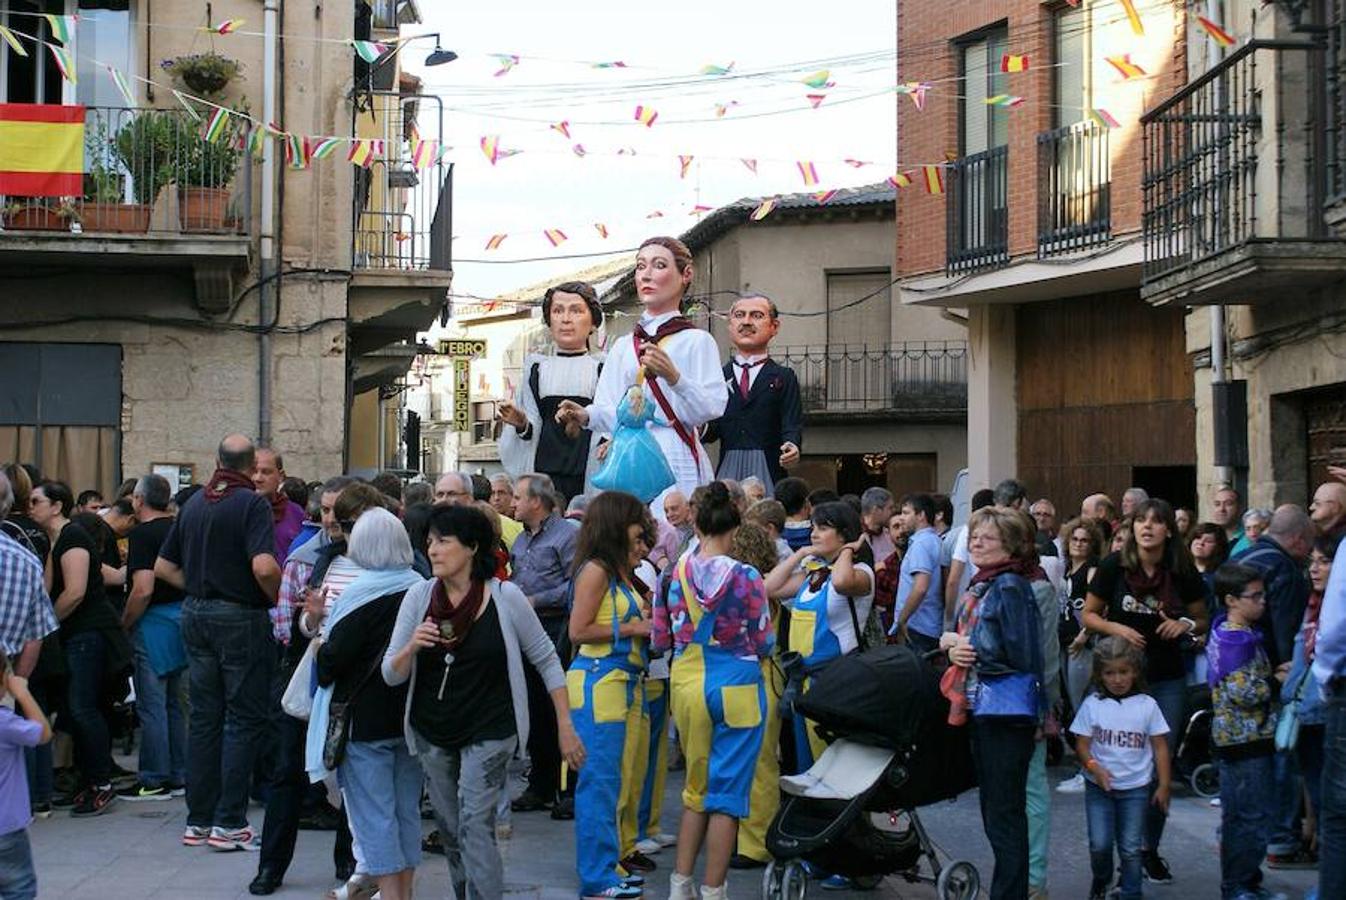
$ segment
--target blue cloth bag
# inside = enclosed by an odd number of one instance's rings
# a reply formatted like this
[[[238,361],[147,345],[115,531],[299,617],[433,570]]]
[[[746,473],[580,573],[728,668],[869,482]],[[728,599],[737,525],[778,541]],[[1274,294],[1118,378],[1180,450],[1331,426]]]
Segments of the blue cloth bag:
[[[169,603],[150,604],[137,624],[148,655],[150,665],[156,676],[166,677],[187,668],[187,658],[180,627],[181,601]]]
[[[648,423],[655,422],[654,405],[639,387],[633,387],[623,398],[617,409],[617,426],[614,430],[610,447],[603,466],[592,478],[592,485],[599,490],[624,491],[635,496],[647,505],[677,481],[658,443],[648,428]]]

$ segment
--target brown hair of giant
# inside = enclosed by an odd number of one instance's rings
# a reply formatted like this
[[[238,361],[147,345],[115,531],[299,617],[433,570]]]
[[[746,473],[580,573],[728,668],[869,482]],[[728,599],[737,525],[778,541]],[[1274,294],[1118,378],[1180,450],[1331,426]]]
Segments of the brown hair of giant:
[[[659,246],[669,251],[673,257],[677,270],[683,274],[692,264],[693,260],[692,254],[687,245],[677,238],[666,236],[655,236],[647,239],[641,244],[639,250],[643,250],[650,246]]]

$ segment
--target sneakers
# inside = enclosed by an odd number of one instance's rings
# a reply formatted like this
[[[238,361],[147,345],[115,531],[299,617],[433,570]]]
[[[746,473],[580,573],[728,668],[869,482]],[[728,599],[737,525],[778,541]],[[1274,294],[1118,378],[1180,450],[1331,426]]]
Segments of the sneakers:
[[[554,820],[563,821],[573,820],[575,816],[574,811],[574,798],[566,795],[557,800],[551,809],[550,814],[550,818]]]
[[[1170,869],[1164,858],[1151,851],[1145,851],[1142,858],[1142,871],[1144,880],[1151,883],[1160,884],[1168,884],[1173,882],[1173,877]]]
[[[77,806],[85,802],[86,796],[90,789],[86,787],[71,792],[63,793],[59,793],[53,796],[51,803],[54,808],[67,808]]]
[[[239,850],[256,852],[260,850],[260,838],[249,825],[237,830],[215,826],[210,829],[209,837],[204,842],[213,849],[224,852]]]
[[[31,806],[31,813],[34,818],[39,819],[49,819],[53,813],[53,805],[49,802],[43,803],[33,803]]]
[[[1274,869],[1312,869],[1317,867],[1318,863],[1317,854],[1306,848],[1302,847],[1289,854],[1268,854],[1266,858],[1267,866]]]
[[[645,855],[656,854],[664,847],[655,838],[646,838],[635,843],[635,850],[640,853]]]
[[[117,798],[111,784],[89,788],[82,794],[82,798],[71,810],[72,817],[91,817],[100,815],[107,811]]]
[[[1059,783],[1056,788],[1056,792],[1064,794],[1077,794],[1085,792],[1085,780],[1082,773],[1077,773],[1076,775]]]
[[[698,894],[695,882],[691,876],[682,875],[675,871],[670,874],[669,889],[669,900],[697,900]]]
[[[821,881],[821,886],[824,890],[833,891],[848,891],[853,889],[853,881],[848,877],[836,874],[831,874]]]
[[[675,846],[679,838],[675,835],[661,832],[651,836],[651,839],[659,843],[660,846],[664,848]]]
[[[654,871],[657,867],[655,863],[637,849],[619,862],[620,866],[628,872],[637,873]]]
[[[581,895],[583,900],[635,900],[643,895],[642,889],[638,887],[630,887],[619,884],[608,887],[600,892]]]
[[[182,837],[182,843],[187,847],[205,846],[211,834],[211,829],[207,827],[194,826],[188,825],[186,828]]]
[[[132,802],[165,801],[173,799],[172,789],[166,786],[150,787],[137,783],[121,789],[116,792],[118,798]]]

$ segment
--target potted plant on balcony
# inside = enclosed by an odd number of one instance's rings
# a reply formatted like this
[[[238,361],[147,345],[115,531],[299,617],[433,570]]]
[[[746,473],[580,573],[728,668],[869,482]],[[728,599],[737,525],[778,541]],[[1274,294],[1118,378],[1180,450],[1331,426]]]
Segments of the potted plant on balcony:
[[[181,226],[184,232],[217,233],[232,230],[227,215],[230,197],[229,186],[237,169],[240,153],[235,141],[235,129],[231,126],[229,133],[214,141],[208,140],[191,130],[187,130],[175,173],[179,189]]]
[[[86,158],[92,162],[85,176],[85,194],[75,209],[85,232],[143,233],[148,230],[150,207],[147,203],[124,203],[126,175],[111,165],[107,148],[112,142],[108,139],[106,121],[100,119],[96,128],[86,134]]]
[[[179,81],[190,90],[198,94],[213,95],[220,93],[236,78],[241,74],[242,66],[239,62],[209,50],[205,53],[184,55],[162,61],[161,68]]]
[[[70,216],[62,214],[62,208],[50,205],[39,200],[34,199],[24,203],[12,201],[0,209],[0,222],[6,230],[23,231],[61,231],[69,229],[66,221]]]
[[[131,191],[136,205],[145,208],[145,225],[137,230],[147,230],[150,210],[162,188],[174,180],[175,175],[174,162],[183,151],[184,142],[195,139],[191,132],[179,126],[179,118],[175,113],[164,111],[145,111],[138,114],[119,129],[113,141],[113,148],[122,169],[129,175]]]

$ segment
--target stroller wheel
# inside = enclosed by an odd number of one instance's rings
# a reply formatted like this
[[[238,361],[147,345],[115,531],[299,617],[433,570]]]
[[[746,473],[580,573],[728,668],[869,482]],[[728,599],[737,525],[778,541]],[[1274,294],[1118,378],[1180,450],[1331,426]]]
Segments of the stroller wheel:
[[[762,900],[781,900],[781,888],[783,871],[773,858],[767,865],[763,873],[761,892]]]
[[[936,882],[936,892],[940,900],[975,900],[980,888],[980,879],[978,871],[971,863],[964,861],[954,861],[941,869]]]
[[[802,864],[796,860],[786,864],[780,876],[779,896],[780,900],[805,900],[808,884],[808,873]]]
[[[1189,777],[1189,781],[1192,788],[1198,795],[1204,798],[1216,797],[1220,791],[1220,782],[1218,768],[1212,763],[1203,763],[1195,768]]]

